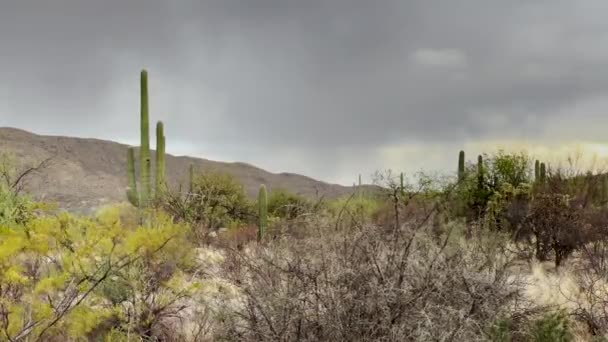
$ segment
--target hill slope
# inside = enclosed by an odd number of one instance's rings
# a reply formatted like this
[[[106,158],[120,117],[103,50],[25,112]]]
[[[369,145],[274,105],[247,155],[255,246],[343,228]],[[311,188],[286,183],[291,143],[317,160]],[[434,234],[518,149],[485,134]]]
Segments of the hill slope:
[[[125,190],[127,185],[126,168],[126,159],[127,145],[109,141],[57,136],[45,136],[33,134],[19,129],[0,127],[0,152],[12,152],[18,159],[20,164],[33,165],[47,158],[52,158],[49,165],[38,173],[30,176],[25,184],[25,190],[39,199],[58,203],[62,208],[73,211],[89,211],[105,204],[126,201]],[[202,171],[215,170],[233,174],[244,186],[249,196],[255,196],[260,184],[265,184],[270,188],[284,188],[293,192],[310,197],[324,196],[332,198],[352,192],[354,188],[321,182],[301,175],[285,173],[274,174],[244,163],[228,163],[188,157],[167,155],[166,160],[167,177],[170,184],[175,185],[187,179],[188,168],[191,163]]]

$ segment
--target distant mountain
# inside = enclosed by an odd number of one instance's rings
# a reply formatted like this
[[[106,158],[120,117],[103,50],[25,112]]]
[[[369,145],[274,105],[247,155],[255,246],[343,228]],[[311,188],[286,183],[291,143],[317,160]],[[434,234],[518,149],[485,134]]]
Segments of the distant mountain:
[[[0,128],[0,151],[13,153],[21,164],[33,165],[48,158],[52,158],[48,166],[36,174],[29,176],[25,185],[25,190],[36,198],[57,203],[63,208],[71,211],[88,212],[106,204],[122,202],[126,201],[125,191],[127,186],[126,161],[127,145],[109,141],[59,136],[46,136],[38,135],[14,128]],[[256,195],[260,184],[266,184],[270,189],[281,188],[309,197],[321,197],[332,198],[351,193],[354,188],[322,182],[301,175],[289,173],[274,174],[245,163],[228,163],[184,156],[166,155],[167,180],[173,186],[186,181],[189,165],[194,164],[201,172],[212,170],[230,173],[243,184],[248,195],[252,197]]]

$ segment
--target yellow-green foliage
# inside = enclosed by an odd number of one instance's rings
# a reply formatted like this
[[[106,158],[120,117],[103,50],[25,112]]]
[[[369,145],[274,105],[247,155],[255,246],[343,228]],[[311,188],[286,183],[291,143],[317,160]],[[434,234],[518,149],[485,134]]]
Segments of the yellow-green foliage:
[[[362,196],[353,196],[349,197],[344,197],[328,202],[328,210],[333,216],[343,218],[352,218],[363,221],[367,221],[371,219],[373,215],[377,213],[381,208],[383,204],[382,201],[375,199]]]
[[[268,213],[272,216],[282,218],[292,219],[297,217],[302,214],[309,212],[313,207],[311,202],[307,198],[290,192],[284,189],[273,189],[268,196]]]
[[[501,219],[507,204],[516,199],[529,199],[532,194],[532,185],[528,183],[522,183],[515,187],[508,183],[503,183],[496,191],[492,192],[487,203],[486,217],[485,218],[486,224],[493,228]]]
[[[2,176],[0,180],[0,226],[11,226],[19,224],[24,224],[33,218],[36,211],[44,211],[52,209],[51,205],[34,202],[26,196],[18,194],[22,184],[23,176],[27,169],[20,165],[17,158],[12,154],[0,152],[0,173]]]
[[[0,320],[0,335],[4,339],[15,339],[21,336],[30,336],[44,340],[44,336],[63,336],[65,340],[83,339],[102,322],[113,317],[120,322],[125,315],[124,309],[116,299],[107,297],[107,285],[123,278],[124,292],[123,301],[132,300],[137,296],[142,298],[153,290],[149,288],[150,279],[159,279],[155,291],[160,294],[155,303],[159,305],[167,305],[174,301],[177,293],[181,296],[187,295],[196,287],[196,283],[186,282],[186,273],[194,263],[194,255],[186,236],[187,230],[185,226],[173,224],[165,215],[154,213],[147,228],[140,227],[133,209],[126,207],[115,207],[102,210],[96,217],[86,218],[63,214],[32,218],[24,224],[0,225],[0,312],[7,312],[7,320]],[[157,269],[162,269],[164,278],[158,275]],[[169,271],[165,264],[171,264]]]
[[[177,193],[168,193],[164,202],[165,209],[176,218],[192,224],[210,229],[215,229],[228,226],[234,221],[243,221],[253,216],[253,206],[248,200],[243,186],[231,175],[226,173],[210,171],[199,173],[193,172],[191,176],[190,191],[187,196]]]

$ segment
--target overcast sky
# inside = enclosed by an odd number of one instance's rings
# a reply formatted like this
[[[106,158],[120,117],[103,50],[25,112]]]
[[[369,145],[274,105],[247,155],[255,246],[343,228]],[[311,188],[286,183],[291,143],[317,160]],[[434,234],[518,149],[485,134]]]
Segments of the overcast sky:
[[[0,126],[12,126],[39,133],[101,138],[136,144],[139,138],[139,70],[146,67],[150,76],[151,119],[165,121],[168,153],[187,154],[218,160],[247,162],[274,172],[295,172],[332,182],[351,184],[360,172],[366,181],[374,171],[388,168],[410,172],[422,169],[451,171],[456,167],[458,150],[465,148],[473,160],[476,153],[500,148],[525,148],[538,155],[582,149],[608,157],[608,0],[129,0],[0,0]]]

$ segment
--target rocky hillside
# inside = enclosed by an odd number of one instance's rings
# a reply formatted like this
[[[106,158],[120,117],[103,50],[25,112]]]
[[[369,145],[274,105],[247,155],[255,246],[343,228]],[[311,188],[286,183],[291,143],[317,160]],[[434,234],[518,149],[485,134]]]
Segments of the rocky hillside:
[[[47,167],[27,178],[25,190],[39,199],[58,203],[61,207],[71,211],[89,211],[106,204],[126,201],[125,191],[126,187],[126,161],[127,145],[109,141],[57,136],[43,136],[12,128],[0,128],[0,151],[14,154],[21,165],[36,165],[41,161],[52,157]],[[286,173],[274,174],[244,163],[227,163],[183,156],[167,155],[166,163],[168,182],[174,186],[187,179],[188,166],[192,163],[201,171],[216,170],[232,174],[244,185],[248,194],[254,197],[260,184],[264,183],[270,188],[283,188],[310,197],[324,196],[328,198],[333,198],[352,192],[353,188],[321,182],[301,175]]]

